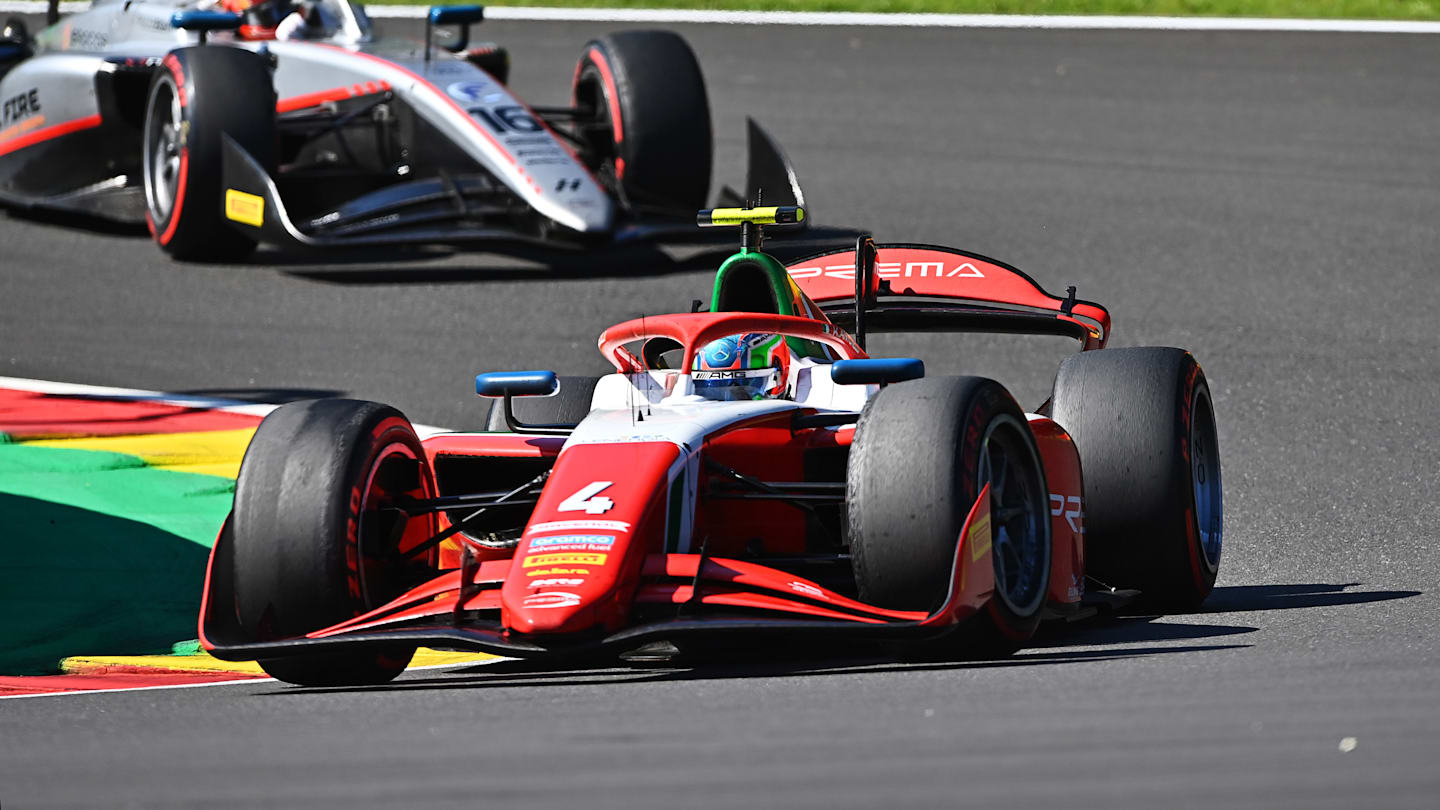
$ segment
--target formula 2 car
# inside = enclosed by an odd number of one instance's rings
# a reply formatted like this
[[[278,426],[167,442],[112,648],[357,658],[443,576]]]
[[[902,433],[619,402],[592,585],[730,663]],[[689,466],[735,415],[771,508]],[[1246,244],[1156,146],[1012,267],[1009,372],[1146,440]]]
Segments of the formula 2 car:
[[[398,675],[418,645],[515,655],[618,654],[650,644],[734,640],[866,639],[947,656],[1001,655],[1024,645],[1044,618],[1072,619],[1137,596],[1160,608],[1197,606],[1213,587],[1221,553],[1222,495],[1214,412],[1205,376],[1189,352],[1171,348],[1105,349],[1111,316],[1096,302],[1052,296],[1008,264],[948,248],[871,242],[783,266],[756,245],[759,223],[800,219],[799,208],[701,212],[706,224],[742,224],[745,245],[717,270],[709,310],[650,316],[609,327],[598,342],[616,373],[580,384],[546,371],[479,374],[476,392],[495,399],[496,432],[418,436],[403,415],[383,404],[335,399],[285,404],[263,420],[244,458],[233,504],[209,560],[200,624],[201,642],[217,658],[258,661],[275,678],[306,685],[376,683]],[[1049,401],[1027,414],[998,382],[980,377],[927,377],[919,359],[868,357],[865,335],[878,330],[982,331],[1073,336],[1083,350],[1062,362]]]
[[[337,247],[381,244],[521,242],[566,246],[693,235],[692,213],[707,203],[713,157],[710,113],[702,72],[688,44],[672,31],[627,31],[600,37],[585,45],[574,75],[570,106],[529,106],[508,89],[509,55],[496,45],[471,45],[468,28],[484,17],[481,6],[431,8],[423,42],[377,40],[362,7],[345,0],[221,0],[216,5],[172,0],[97,0],[90,9],[62,20],[51,3],[51,26],[32,38],[16,17],[0,33],[0,202],[15,207],[70,211],[123,222],[147,222],[157,244],[177,259],[224,260],[244,258],[260,241],[283,246]],[[747,200],[761,191],[775,205],[804,201],[795,173],[774,141],[751,121]],[[437,48],[435,26],[453,26],[457,35]]]

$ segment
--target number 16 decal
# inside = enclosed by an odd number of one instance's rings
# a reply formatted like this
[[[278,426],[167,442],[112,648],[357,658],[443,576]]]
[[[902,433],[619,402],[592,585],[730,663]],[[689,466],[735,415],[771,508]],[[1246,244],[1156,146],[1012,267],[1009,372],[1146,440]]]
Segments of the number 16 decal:
[[[597,495],[614,483],[609,481],[595,481],[583,487],[567,498],[558,506],[557,511],[562,512],[583,511],[591,515],[601,514],[611,509],[614,503],[610,498]]]

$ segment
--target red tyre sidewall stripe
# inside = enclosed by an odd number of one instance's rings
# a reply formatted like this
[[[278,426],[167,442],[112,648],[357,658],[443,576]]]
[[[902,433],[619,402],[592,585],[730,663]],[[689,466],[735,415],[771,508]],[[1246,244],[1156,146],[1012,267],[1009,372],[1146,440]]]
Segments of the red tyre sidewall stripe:
[[[392,416],[382,420],[371,429],[369,439],[370,448],[361,478],[352,483],[347,499],[346,543],[347,591],[357,606],[354,615],[360,615],[375,606],[363,606],[361,582],[359,536],[362,506],[377,466],[382,460],[379,454],[392,444],[404,442],[404,437],[415,435],[412,426],[404,418]],[[411,448],[420,467],[421,486],[427,497],[432,497],[438,489],[422,448]],[[431,533],[436,531],[434,515],[427,518]]]
[[[165,230],[156,237],[157,242],[163,246],[168,245],[172,239],[180,221],[186,191],[188,170],[188,136],[182,143],[180,155],[179,176],[175,197],[168,219]],[[165,59],[163,63],[170,71],[175,81],[177,98],[182,110],[188,106],[188,100],[185,88],[185,79],[177,58],[171,53]],[[147,211],[147,222],[153,235],[156,229]]]
[[[618,148],[624,141],[623,122],[620,112],[618,90],[609,64],[601,50],[597,48],[591,48],[586,55],[596,67],[606,87],[606,99],[610,112],[614,141]],[[617,173],[619,168],[617,159]]]

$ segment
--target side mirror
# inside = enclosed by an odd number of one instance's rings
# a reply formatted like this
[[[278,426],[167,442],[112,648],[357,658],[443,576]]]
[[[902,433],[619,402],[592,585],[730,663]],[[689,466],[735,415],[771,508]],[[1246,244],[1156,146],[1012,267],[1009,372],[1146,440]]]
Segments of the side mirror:
[[[472,24],[483,21],[483,6],[475,5],[467,5],[463,6],[434,6],[429,9],[429,19],[432,25]]]
[[[171,28],[198,31],[200,43],[205,44],[209,31],[230,30],[238,30],[244,18],[240,15],[221,11],[211,11],[195,9],[175,11],[170,18]]]
[[[840,360],[831,365],[831,378],[835,383],[844,385],[871,384],[885,385],[924,377],[925,370],[923,361],[913,358],[860,359]]]
[[[468,46],[470,24],[483,22],[484,14],[483,6],[475,5],[463,6],[432,6],[426,18],[425,46],[425,60],[430,62],[432,30],[434,26],[449,25],[461,25],[457,39],[443,46],[448,50],[456,54]]]
[[[512,432],[547,435],[567,435],[575,430],[576,424],[526,424],[515,417],[513,401],[515,397],[548,397],[558,393],[560,385],[557,375],[553,371],[537,370],[535,371],[499,372],[479,374],[476,378],[476,391],[479,396],[494,398],[503,398],[503,413],[506,424]]]
[[[552,396],[559,391],[559,381],[555,372],[544,370],[535,371],[497,372],[480,374],[475,377],[476,393],[480,396],[494,398],[520,396]]]

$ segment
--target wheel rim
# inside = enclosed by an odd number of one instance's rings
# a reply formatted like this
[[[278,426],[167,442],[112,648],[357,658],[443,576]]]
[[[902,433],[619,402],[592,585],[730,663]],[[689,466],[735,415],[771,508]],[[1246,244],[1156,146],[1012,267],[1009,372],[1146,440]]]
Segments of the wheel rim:
[[[1217,571],[1222,551],[1223,517],[1223,494],[1217,435],[1212,405],[1207,391],[1203,387],[1196,390],[1191,407],[1192,414],[1189,438],[1191,469],[1197,536],[1205,561],[1210,571]]]
[[[357,576],[362,603],[366,609],[373,609],[390,600],[402,590],[408,578],[404,572],[410,567],[399,556],[399,552],[413,547],[434,534],[434,516],[428,515],[406,520],[403,513],[393,507],[400,498],[427,499],[435,496],[430,481],[422,472],[417,487],[401,488],[393,486],[385,472],[394,463],[409,464],[419,462],[416,454],[407,444],[392,441],[377,453],[368,473],[360,504],[357,539]],[[433,570],[427,559],[436,552],[413,559],[414,567]]]
[[[173,80],[167,75],[157,82],[152,92],[147,111],[142,166],[147,203],[153,219],[158,223],[167,221],[174,207],[180,179],[180,158],[182,146],[183,113]]]
[[[996,594],[1015,615],[1028,616],[1037,610],[1044,597],[1044,589],[1049,563],[1048,520],[1048,499],[1040,476],[1038,459],[1022,433],[1025,429],[1008,416],[991,422],[981,443],[979,483],[991,485],[992,554],[995,566]]]

